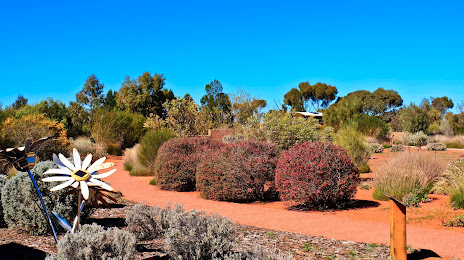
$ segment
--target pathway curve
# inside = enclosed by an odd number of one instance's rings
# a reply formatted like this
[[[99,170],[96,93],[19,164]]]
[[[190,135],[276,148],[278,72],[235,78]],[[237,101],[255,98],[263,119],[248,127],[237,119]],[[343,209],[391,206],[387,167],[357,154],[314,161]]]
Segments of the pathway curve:
[[[111,183],[112,187],[122,192],[124,198],[136,202],[141,202],[152,206],[157,205],[163,207],[169,202],[182,204],[186,210],[196,209],[211,213],[216,213],[230,218],[237,223],[268,229],[285,231],[340,240],[347,240],[359,242],[389,244],[389,224],[345,218],[344,217],[330,216],[306,212],[293,211],[263,207],[257,205],[222,202],[201,199],[197,192],[185,192],[161,191],[156,187],[148,184],[152,177],[131,177],[128,172],[123,170],[123,160],[115,158],[107,160],[115,163],[116,172],[104,180]],[[411,226],[407,226],[407,244],[414,248],[431,250],[441,256],[464,258],[464,233],[446,230],[440,230]]]

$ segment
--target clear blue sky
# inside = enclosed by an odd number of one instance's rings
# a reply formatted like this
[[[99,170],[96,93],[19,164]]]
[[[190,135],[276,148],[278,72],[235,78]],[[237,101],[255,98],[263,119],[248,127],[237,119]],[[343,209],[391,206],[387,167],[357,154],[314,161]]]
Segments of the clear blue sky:
[[[423,97],[449,96],[456,104],[464,101],[464,6],[461,1],[368,1],[118,1],[1,1],[0,6],[0,101],[4,107],[11,104],[22,93],[32,104],[51,96],[68,104],[82,87],[87,77],[94,73],[105,86],[105,92],[110,89],[117,90],[126,76],[137,77],[144,72],[161,73],[166,77],[166,87],[173,90],[176,97],[189,93],[198,102],[204,92],[204,86],[215,78],[219,80],[228,94],[239,88],[268,101],[268,107],[273,109],[275,101],[281,105],[284,94],[304,80],[313,83],[320,81],[337,86],[340,97],[359,89],[374,90],[381,87],[398,91],[406,103],[419,102]]]

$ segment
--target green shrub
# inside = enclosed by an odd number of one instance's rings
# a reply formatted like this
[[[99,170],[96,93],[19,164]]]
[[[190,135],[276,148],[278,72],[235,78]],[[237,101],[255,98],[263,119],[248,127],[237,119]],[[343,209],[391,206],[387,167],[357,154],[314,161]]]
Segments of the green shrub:
[[[446,145],[438,143],[431,143],[427,144],[427,150],[438,151],[446,151],[447,149]]]
[[[125,221],[127,225],[128,230],[135,235],[138,239],[143,240],[147,240],[152,239],[156,237],[161,233],[154,219],[153,215],[153,210],[152,208],[142,204],[136,204],[127,211]]]
[[[18,172],[16,175],[8,179],[2,191],[2,202],[5,221],[9,228],[25,231],[35,235],[48,234],[52,234],[47,220],[44,215],[37,193],[29,177],[28,173],[22,172]],[[50,188],[56,186],[57,182],[44,182],[40,181],[43,177],[43,172],[57,166],[51,161],[38,162],[31,172],[36,180],[43,197],[45,203],[50,212],[54,211],[58,213],[71,224],[77,212],[77,196],[70,194],[66,194],[66,191],[62,190],[54,192],[50,192]],[[84,223],[91,211],[91,207],[84,207],[81,218]]]
[[[160,128],[158,129],[150,130],[144,135],[140,141],[140,146],[137,152],[138,161],[142,167],[149,169],[154,176],[154,167],[159,148],[161,147],[163,143],[170,139],[174,138],[177,135],[169,129],[165,128]]]
[[[57,247],[57,253],[46,258],[48,260],[60,260],[65,259],[70,260],[93,259],[91,260],[108,259],[114,259],[129,260],[136,259],[137,255],[137,252],[135,248],[136,243],[136,239],[134,235],[127,231],[120,230],[114,227],[106,230],[102,227],[95,224],[89,225],[83,225],[80,231],[74,234],[68,233],[60,239],[60,242]]]
[[[373,116],[365,114],[362,114],[352,120],[356,123],[357,127],[357,130],[364,135],[374,137],[381,139],[384,139],[387,135],[390,130],[388,125],[386,124],[384,120],[381,119],[377,116]]]
[[[134,146],[144,134],[145,130],[143,127],[145,119],[142,115],[121,111],[111,111],[101,110],[94,113],[91,134],[97,144],[105,145],[110,147],[105,147],[108,153],[120,153],[123,149]]]
[[[0,173],[0,227],[2,227],[6,226],[6,222],[4,221],[3,212],[2,202],[1,197],[2,191],[6,182],[7,178],[7,176],[5,175],[1,175]]]
[[[356,192],[356,186],[360,180],[357,169],[348,156],[344,149],[331,143],[313,142],[309,142],[295,146],[287,151],[283,152],[278,161],[276,171],[276,185],[280,195],[281,199],[286,201],[291,200],[302,204],[307,207],[319,209],[332,208],[343,208],[354,196]]]
[[[261,117],[258,116],[250,117],[247,122],[243,127],[242,131],[244,136],[249,139],[272,142],[279,148],[283,150],[288,149],[297,144],[309,141],[327,141],[331,140],[330,132],[334,131],[332,127],[322,127],[316,119],[308,119],[300,117],[297,117],[289,113],[277,111],[271,111],[264,115],[261,122]]]
[[[464,149],[464,144],[462,144],[458,142],[446,142],[445,144],[447,148],[451,148]]]
[[[223,144],[205,137],[192,137],[188,138],[177,138],[171,139],[163,144],[159,150],[155,163],[156,181],[157,186],[164,190],[185,191],[193,191],[196,187],[196,178],[197,166],[204,154],[211,150],[214,151],[218,151]]]
[[[188,212],[176,212],[169,220],[169,227],[165,233],[165,243],[170,256],[175,259],[190,259],[194,260],[207,259],[222,259],[231,252],[235,236],[235,226],[230,220],[216,215],[212,216],[208,216],[203,212],[192,211]]]
[[[374,198],[380,200],[389,200],[384,194],[387,194],[401,201],[404,201],[405,196],[416,196],[415,200],[422,200],[431,190],[437,179],[443,174],[444,166],[432,156],[419,153],[412,154],[403,154],[385,163],[374,175],[374,183],[375,189],[374,194]],[[419,198],[420,193],[424,195]]]
[[[208,199],[228,201],[243,202],[271,200],[277,198],[277,193],[275,189],[275,169],[278,157],[278,150],[276,146],[270,142],[250,141],[243,141],[234,143],[224,147],[220,152],[212,151],[198,164],[196,178],[197,189],[200,193],[201,197]]]
[[[364,141],[364,137],[361,133],[356,130],[356,125],[346,125],[338,131],[334,136],[334,143],[344,148],[354,164],[358,167],[360,173],[370,172],[368,161],[371,155],[371,149],[369,145]]]
[[[383,147],[386,149],[393,147],[389,144],[385,144],[384,142]]]
[[[451,195],[451,203],[453,208],[464,208],[464,158],[460,158],[454,162],[449,164],[443,174],[438,180],[434,186],[433,191],[437,193],[447,194]]]
[[[384,149],[384,146],[382,144],[376,143],[371,143],[370,146],[372,153],[382,153]]]
[[[456,216],[454,219],[443,222],[442,226],[453,227],[464,227],[464,216]]]
[[[396,144],[392,146],[390,151],[393,152],[400,152],[404,151],[404,148],[402,144]]]
[[[420,131],[408,136],[409,137],[409,142],[408,144],[410,145],[419,147],[427,145],[428,137],[424,132]]]

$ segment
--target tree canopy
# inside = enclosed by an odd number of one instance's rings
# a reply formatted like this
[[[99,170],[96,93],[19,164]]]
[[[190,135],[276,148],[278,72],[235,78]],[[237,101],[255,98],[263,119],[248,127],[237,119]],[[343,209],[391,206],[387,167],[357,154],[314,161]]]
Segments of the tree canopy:
[[[338,92],[336,87],[319,82],[313,85],[309,84],[309,82],[303,82],[298,85],[299,89],[293,88],[288,92],[284,96],[284,104],[291,107],[292,111],[310,111],[310,105],[313,110],[317,111],[321,108],[327,108],[329,105],[335,98]]]
[[[104,86],[94,74],[91,74],[87,79],[82,90],[76,94],[76,102],[83,106],[85,108],[91,113],[103,105],[104,100],[103,91]]]
[[[203,107],[204,107],[212,113],[214,122],[216,127],[226,124],[230,124],[233,120],[232,113],[232,105],[230,100],[229,95],[224,93],[222,85],[219,81],[215,79],[210,83],[205,86],[205,90],[206,94],[202,97],[200,101]]]

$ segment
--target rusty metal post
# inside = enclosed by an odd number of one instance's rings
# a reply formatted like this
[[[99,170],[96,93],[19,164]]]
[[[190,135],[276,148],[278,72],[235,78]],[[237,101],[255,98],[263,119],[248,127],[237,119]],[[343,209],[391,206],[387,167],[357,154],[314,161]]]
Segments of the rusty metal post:
[[[406,232],[406,207],[404,204],[390,196],[386,195],[390,198],[390,241],[391,255],[393,260],[407,260]]]

